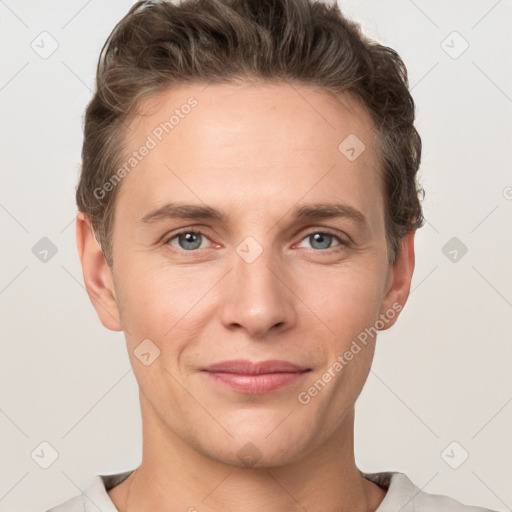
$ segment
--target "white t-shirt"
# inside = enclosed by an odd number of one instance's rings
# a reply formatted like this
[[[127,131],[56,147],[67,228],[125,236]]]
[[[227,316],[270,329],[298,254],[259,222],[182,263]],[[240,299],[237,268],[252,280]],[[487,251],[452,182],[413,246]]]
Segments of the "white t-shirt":
[[[496,512],[486,508],[465,505],[447,496],[430,494],[422,491],[402,472],[363,473],[364,477],[388,491],[376,512]],[[92,479],[82,494],[68,500],[60,505],[50,509],[46,512],[99,512],[118,512],[106,491],[123,482],[134,470],[126,472],[108,475],[98,475]]]

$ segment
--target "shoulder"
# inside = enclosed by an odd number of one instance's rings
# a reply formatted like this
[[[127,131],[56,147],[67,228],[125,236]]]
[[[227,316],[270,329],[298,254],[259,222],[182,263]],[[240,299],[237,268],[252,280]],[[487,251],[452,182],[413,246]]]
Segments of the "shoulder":
[[[86,486],[80,495],[75,496],[60,504],[46,511],[47,512],[96,512],[100,510],[103,512],[118,512],[109,496],[107,492],[109,490],[123,481],[130,475],[133,470],[125,472],[107,475],[96,475]]]
[[[406,474],[399,472],[383,472],[379,473],[363,473],[364,477],[387,490],[386,495],[378,508],[375,512],[396,512],[396,510],[401,510],[401,512],[436,512],[440,510],[444,512],[496,512],[486,508],[467,505],[445,495],[431,494],[423,491],[419,488],[410,480]]]
[[[82,512],[86,511],[84,500],[85,497],[83,493],[82,495],[76,496],[46,511],[47,512]]]

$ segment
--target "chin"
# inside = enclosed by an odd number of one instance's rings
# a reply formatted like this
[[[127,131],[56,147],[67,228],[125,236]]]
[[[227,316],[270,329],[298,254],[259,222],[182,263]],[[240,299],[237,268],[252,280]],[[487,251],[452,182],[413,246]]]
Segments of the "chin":
[[[265,468],[283,466],[294,462],[302,457],[308,451],[308,447],[313,448],[314,440],[319,436],[314,436],[311,430],[297,428],[297,424],[290,423],[285,425],[288,420],[282,421],[286,415],[280,415],[281,426],[277,421],[272,428],[261,428],[261,425],[253,423],[251,428],[244,426],[243,432],[238,432],[232,427],[227,429],[232,433],[233,437],[223,435],[217,439],[209,433],[205,433],[205,439],[204,450],[206,455],[220,462],[241,468]]]

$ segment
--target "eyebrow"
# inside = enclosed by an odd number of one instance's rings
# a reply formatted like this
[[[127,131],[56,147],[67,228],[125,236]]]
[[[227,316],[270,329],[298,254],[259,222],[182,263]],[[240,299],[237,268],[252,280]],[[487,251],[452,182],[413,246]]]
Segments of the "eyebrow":
[[[367,219],[363,213],[352,206],[341,203],[313,203],[315,204],[297,206],[291,212],[291,216],[298,220],[316,220],[340,218],[347,218],[365,230],[369,229],[369,224]],[[141,218],[139,223],[146,224],[150,224],[163,220],[176,218],[183,219],[199,219],[214,220],[226,223],[228,217],[221,212],[208,206],[176,203],[168,203],[148,213]]]

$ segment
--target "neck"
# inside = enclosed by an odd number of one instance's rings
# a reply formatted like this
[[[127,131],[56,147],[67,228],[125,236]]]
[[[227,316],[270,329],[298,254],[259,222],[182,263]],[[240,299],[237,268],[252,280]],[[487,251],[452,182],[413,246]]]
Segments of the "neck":
[[[224,463],[199,451],[169,430],[157,416],[151,406],[141,398],[141,406],[143,425],[143,459],[135,475],[108,492],[119,512],[140,512],[158,510],[169,512],[178,511],[202,512],[219,510],[256,512],[307,511],[337,512],[348,510],[359,512],[374,512],[384,497],[385,491],[362,477],[355,464],[353,440],[354,415],[353,408],[343,421],[339,430],[324,444],[288,463],[265,467],[240,467]]]

